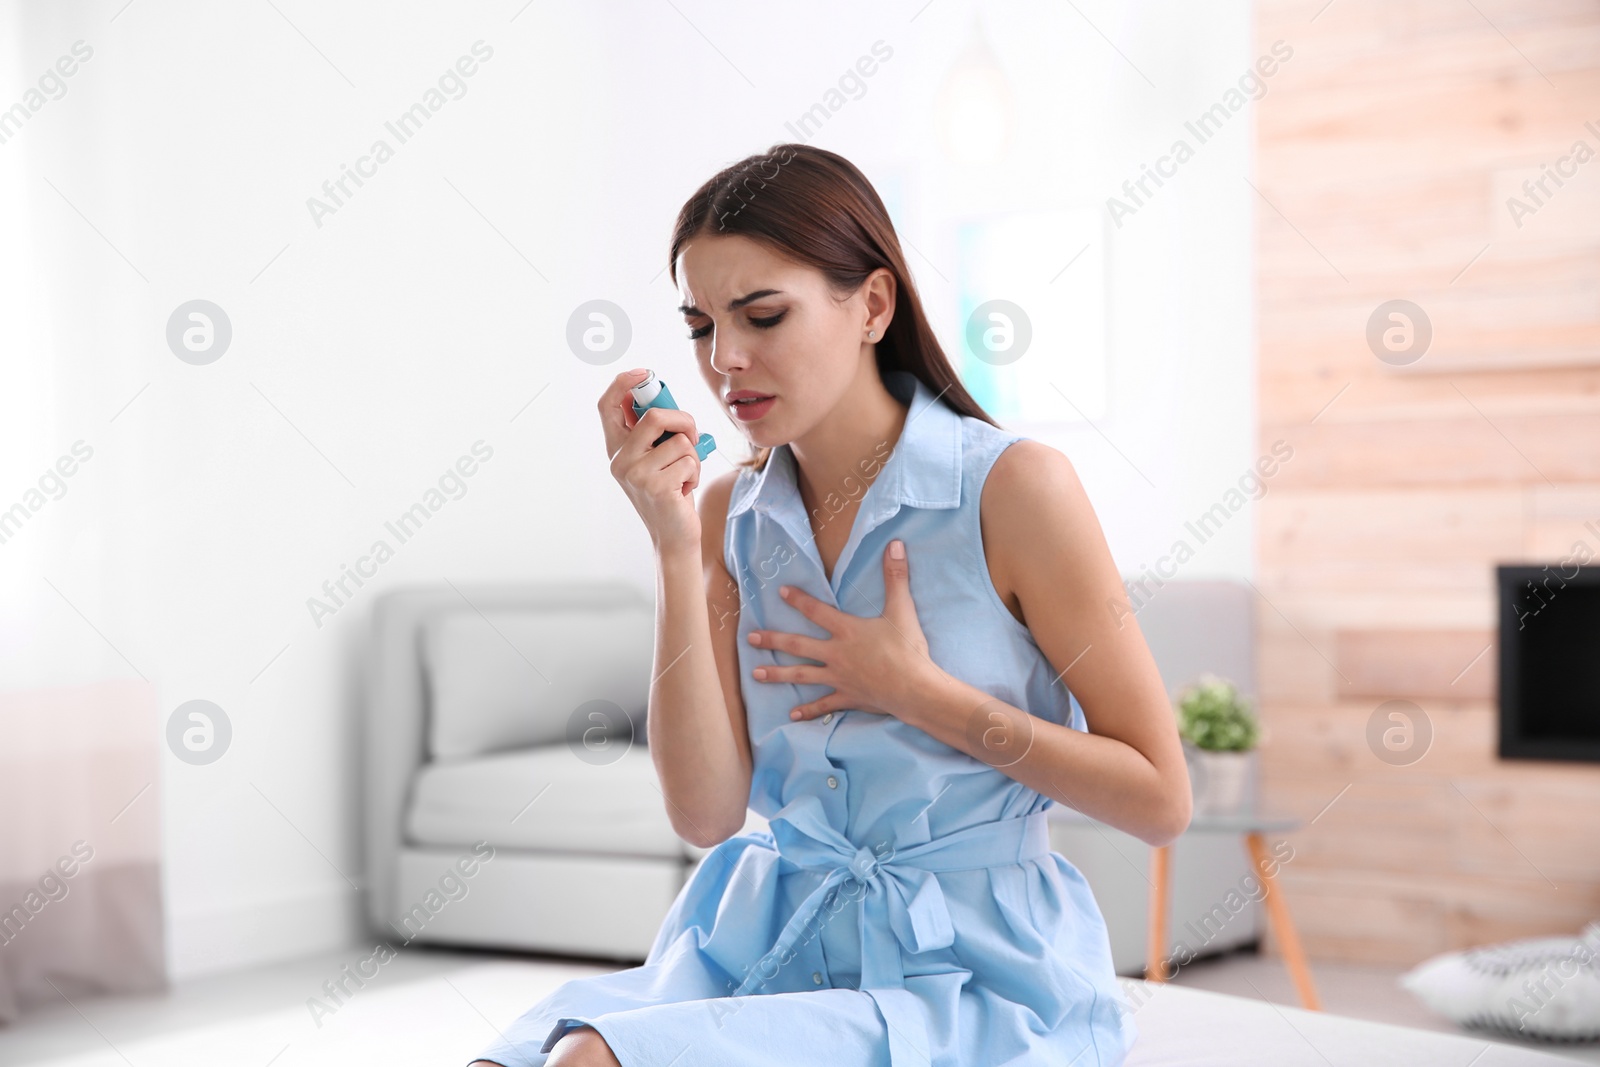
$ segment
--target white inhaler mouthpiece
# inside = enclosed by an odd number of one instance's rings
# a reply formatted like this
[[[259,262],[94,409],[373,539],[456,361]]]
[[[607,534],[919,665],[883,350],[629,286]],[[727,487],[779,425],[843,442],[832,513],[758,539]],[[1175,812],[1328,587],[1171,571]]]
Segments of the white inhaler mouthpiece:
[[[648,408],[660,393],[662,388],[662,383],[653,371],[648,371],[646,379],[631,388],[632,397],[635,404],[641,408]]]

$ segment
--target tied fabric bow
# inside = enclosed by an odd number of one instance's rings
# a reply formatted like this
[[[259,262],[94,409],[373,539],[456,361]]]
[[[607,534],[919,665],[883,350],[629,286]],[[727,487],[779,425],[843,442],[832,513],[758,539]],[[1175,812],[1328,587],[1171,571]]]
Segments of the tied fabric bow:
[[[906,989],[903,953],[915,954],[952,946],[955,933],[944,894],[935,873],[1014,864],[1050,854],[1046,812],[984,823],[904,848],[886,845],[879,851],[853,843],[829,823],[813,797],[806,797],[770,820],[769,828],[781,856],[798,866],[829,872],[793,913],[772,947],[750,970],[732,996],[747,995],[791,958],[793,948],[838,887],[849,885],[864,890],[861,908],[861,990],[873,996],[888,1023],[893,1067],[928,1062],[927,1019],[918,999]],[[912,1034],[921,1035],[921,1049],[912,1044]]]

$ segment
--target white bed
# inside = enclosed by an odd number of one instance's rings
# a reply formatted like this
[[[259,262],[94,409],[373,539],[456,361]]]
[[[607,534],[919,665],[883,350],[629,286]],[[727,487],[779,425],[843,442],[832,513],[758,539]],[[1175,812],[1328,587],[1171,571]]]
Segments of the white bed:
[[[469,963],[424,975],[397,973],[369,984],[332,1015],[314,1020],[302,1002],[338,964],[331,960],[270,987],[240,984],[226,1004],[209,1002],[203,989],[164,1003],[160,998],[81,1002],[86,1018],[62,1006],[53,1024],[43,1019],[0,1030],[0,1063],[66,1067],[127,1067],[127,1063],[183,1067],[273,1063],[275,1067],[341,1067],[352,1063],[404,1067],[460,1067],[500,1029],[566,978],[605,971],[587,964],[513,960]],[[1511,1065],[1572,1066],[1573,1060],[1502,1043],[1367,1022],[1177,986],[1123,979],[1141,1035],[1125,1067],[1507,1067]]]
[[[1504,1067],[1515,1065],[1571,1066],[1574,1061],[1551,1053],[1488,1039],[1413,1029],[1280,1006],[1263,1001],[1176,986],[1123,979],[1141,1036],[1126,1062],[1126,1067],[1325,1067]]]

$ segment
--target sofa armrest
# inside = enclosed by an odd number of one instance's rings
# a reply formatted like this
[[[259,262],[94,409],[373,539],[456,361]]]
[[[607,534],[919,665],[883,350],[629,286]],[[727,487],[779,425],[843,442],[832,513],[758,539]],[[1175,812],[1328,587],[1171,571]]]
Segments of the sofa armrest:
[[[645,594],[626,582],[597,581],[577,583],[510,584],[489,586],[424,585],[396,587],[375,598],[366,662],[366,686],[362,744],[364,763],[363,845],[368,918],[373,930],[384,930],[397,900],[400,850],[405,843],[403,827],[415,775],[427,760],[427,703],[421,646],[422,626],[430,615],[441,610],[594,606],[638,604]]]

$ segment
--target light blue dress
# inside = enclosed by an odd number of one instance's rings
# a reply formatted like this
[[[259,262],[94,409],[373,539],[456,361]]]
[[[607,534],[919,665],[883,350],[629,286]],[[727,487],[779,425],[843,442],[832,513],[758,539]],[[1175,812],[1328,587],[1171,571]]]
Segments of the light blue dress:
[[[965,1067],[1010,1064],[1121,1066],[1138,1031],[1113,971],[1106,928],[1090,890],[1077,868],[1049,848],[1045,813],[1056,801],[892,716],[848,709],[798,723],[787,712],[830,691],[827,686],[758,682],[749,674],[756,665],[813,662],[747,643],[752,628],[827,635],[778,595],[779,584],[792,584],[852,615],[882,614],[884,547],[895,537],[908,545],[912,597],[934,661],[957,679],[1040,718],[1086,730],[1083,713],[1025,627],[1010,614],[991,583],[980,536],[979,497],[993,461],[1020,436],[955,412],[909,372],[895,371],[884,383],[910,409],[900,439],[865,495],[829,582],[798,489],[789,446],[774,448],[763,471],[743,470],[733,488],[726,524],[725,562],[740,586],[739,666],[753,759],[750,807],[769,820],[770,830],[737,834],[711,849],[677,896],[642,966],[567,982],[519,1018],[481,1057],[511,1067],[542,1065],[556,1040],[579,1023],[598,1029],[624,1067],[814,1065],[832,1067]],[[862,496],[860,482],[838,492]]]

